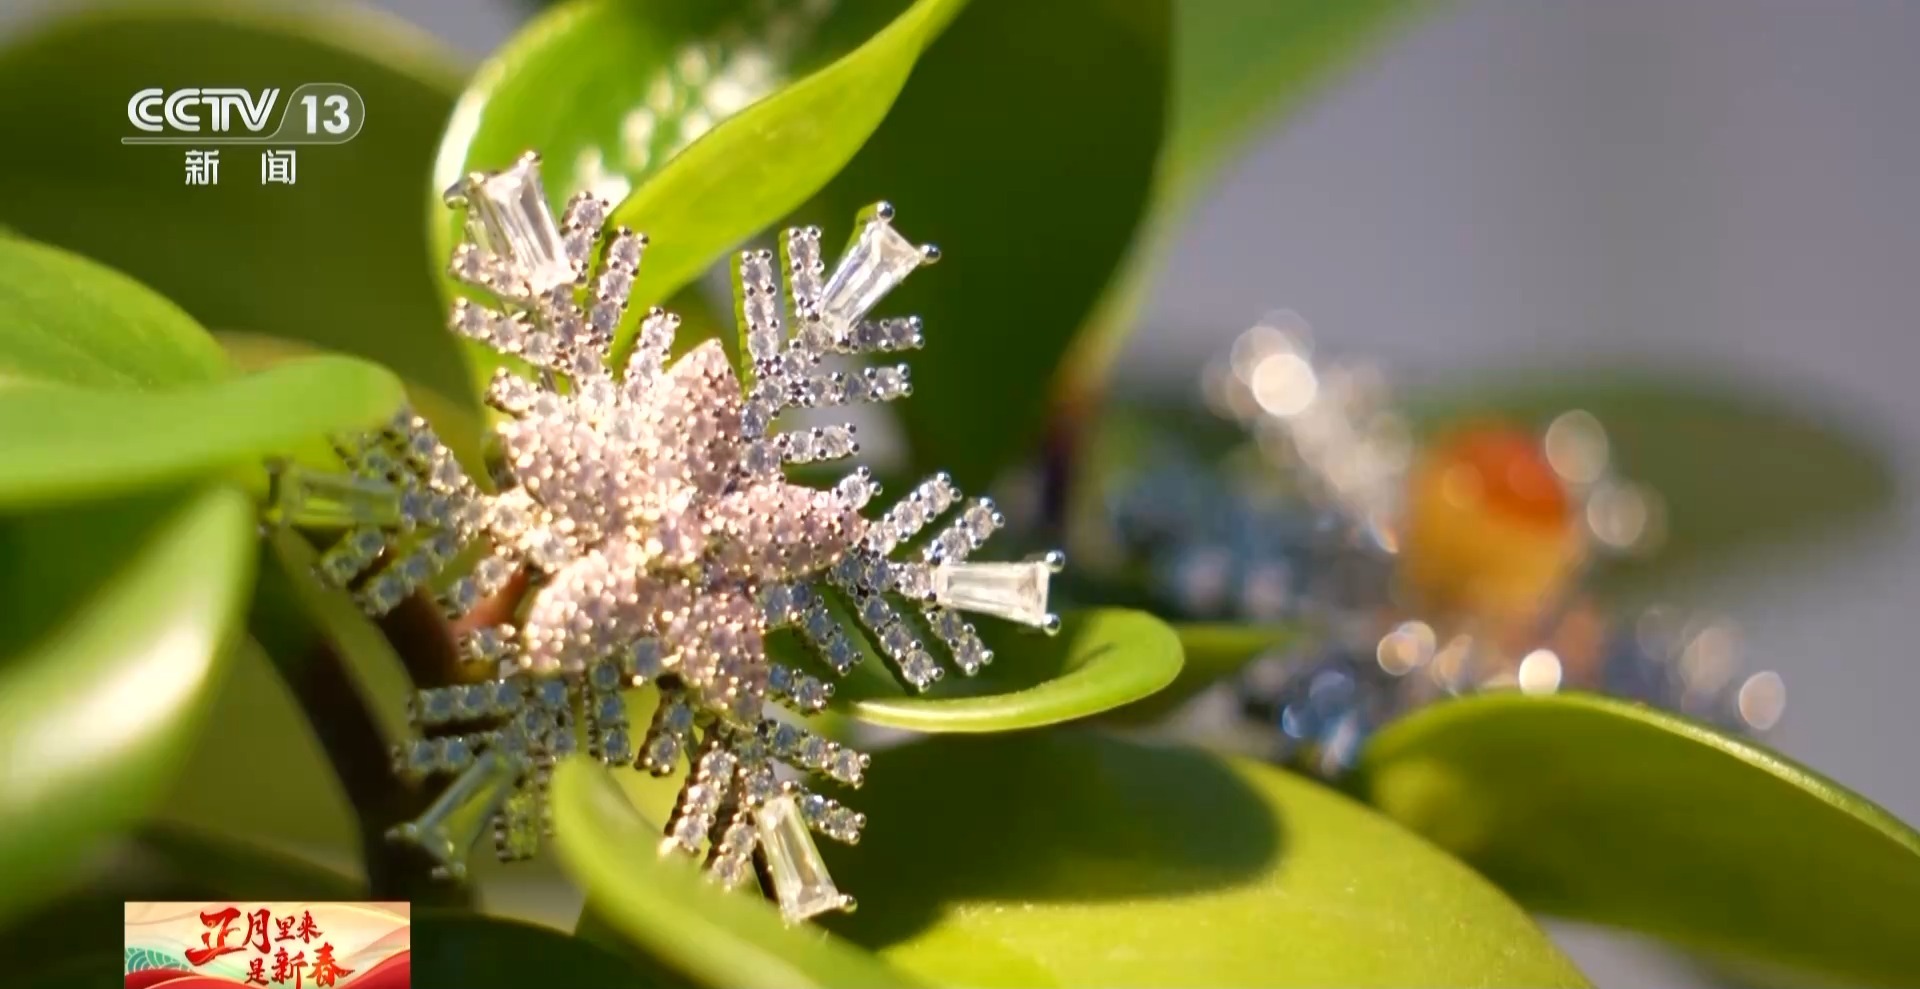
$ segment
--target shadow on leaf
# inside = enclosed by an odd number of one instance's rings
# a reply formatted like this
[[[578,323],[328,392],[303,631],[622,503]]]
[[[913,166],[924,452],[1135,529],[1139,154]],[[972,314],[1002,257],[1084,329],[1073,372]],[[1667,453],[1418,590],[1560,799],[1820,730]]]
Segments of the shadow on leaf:
[[[942,737],[876,755],[867,788],[852,800],[874,822],[857,848],[823,848],[838,882],[861,897],[860,911],[826,925],[859,943],[877,947],[903,939],[934,922],[945,903],[962,900],[1007,903],[1171,898],[1234,885],[1262,872],[1284,852],[1285,837],[1278,821],[1228,765],[1194,750],[1164,749],[1073,730],[970,738]]]

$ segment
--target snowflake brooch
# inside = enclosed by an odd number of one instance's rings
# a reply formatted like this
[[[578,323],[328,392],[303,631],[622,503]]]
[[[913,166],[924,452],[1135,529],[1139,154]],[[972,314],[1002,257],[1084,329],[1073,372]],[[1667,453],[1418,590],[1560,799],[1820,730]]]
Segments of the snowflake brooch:
[[[779,252],[745,250],[733,262],[736,309],[748,365],[738,377],[718,341],[668,360],[678,318],[656,307],[643,315],[629,353],[616,363],[615,337],[647,240],[625,229],[603,234],[607,203],[583,193],[553,218],[531,152],[505,171],[472,175],[447,193],[449,206],[467,209],[467,237],[451,258],[453,276],[494,301],[456,300],[450,329],[523,364],[531,374],[498,370],[485,397],[505,417],[496,428],[498,458],[485,487],[469,477],[423,419],[405,411],[383,432],[338,443],[352,476],[284,468],[276,475],[276,518],[296,525],[346,529],[320,556],[317,575],[378,617],[423,590],[461,627],[460,653],[485,679],[418,690],[409,710],[419,735],[396,752],[397,771],[411,778],[452,777],[432,808],[392,834],[427,851],[442,875],[460,877],[468,848],[489,822],[500,858],[528,858],[551,828],[544,800],[551,767],[583,738],[593,758],[666,776],[688,766],[661,851],[703,857],[712,880],[732,888],[759,874],[791,921],[854,905],[828,876],[810,832],[854,844],[865,816],[806,788],[804,773],[859,787],[869,758],[775,714],[820,712],[833,691],[823,680],[768,660],[766,635],[791,627],[837,675],[861,659],[862,635],[910,687],[923,690],[944,676],[935,648],[967,675],[993,659],[962,611],[1055,631],[1059,621],[1047,611],[1049,579],[1064,563],[1059,553],[1012,564],[969,559],[1005,521],[988,499],[966,499],[945,474],[928,478],[876,519],[861,513],[880,490],[864,467],[822,491],[786,480],[784,466],[845,459],[858,452],[852,425],[781,429],[783,411],[896,400],[910,392],[906,366],[834,370],[831,355],[888,354],[921,346],[920,320],[867,316],[893,287],[939,255],[897,233],[884,203],[863,211],[848,249],[828,274],[815,227],[785,231]],[[652,683],[660,699],[645,727],[634,724],[622,691]],[[510,621],[477,625],[505,599]]]

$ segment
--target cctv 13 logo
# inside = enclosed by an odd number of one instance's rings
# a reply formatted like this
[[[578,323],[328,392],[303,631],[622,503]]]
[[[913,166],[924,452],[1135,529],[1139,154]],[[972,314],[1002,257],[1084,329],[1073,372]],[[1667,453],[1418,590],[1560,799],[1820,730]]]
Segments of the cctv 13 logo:
[[[254,89],[223,87],[165,89],[157,86],[136,91],[127,104],[127,119],[139,133],[121,138],[123,144],[277,144],[342,144],[354,138],[365,123],[366,103],[353,87],[338,83],[305,83],[292,90],[283,103],[280,88]]]

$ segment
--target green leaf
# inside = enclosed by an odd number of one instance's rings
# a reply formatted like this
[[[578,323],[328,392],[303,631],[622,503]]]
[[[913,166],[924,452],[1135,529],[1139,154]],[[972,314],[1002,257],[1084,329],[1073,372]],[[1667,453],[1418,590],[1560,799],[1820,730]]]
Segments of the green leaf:
[[[885,122],[808,212],[814,221],[834,222],[883,197],[898,209],[902,231],[942,247],[940,266],[912,277],[884,304],[885,312],[919,314],[927,324],[927,348],[912,365],[913,397],[899,404],[914,471],[947,470],[965,487],[982,487],[1039,442],[1051,385],[1076,336],[1125,253],[1148,203],[1163,132],[1170,41],[1168,0],[975,0],[928,51]]]
[[[137,820],[166,788],[207,708],[206,698],[220,679],[252,571],[253,511],[244,496],[217,489],[181,502],[95,506],[58,515],[8,519],[0,537],[8,547],[9,572],[0,582],[11,618],[0,640],[0,764],[9,767],[0,805],[0,918],[58,887],[97,844]]]
[[[461,72],[437,41],[396,21],[343,5],[299,11],[208,2],[172,2],[94,10],[53,20],[13,39],[0,53],[0,132],[8,135],[8,153],[0,158],[0,224],[101,260],[155,288],[209,327],[296,339],[379,362],[441,401],[418,399],[425,412],[450,403],[476,417],[479,406],[459,349],[444,328],[444,315],[420,217],[420,186],[428,179],[436,137],[452,109]],[[132,129],[122,108],[142,88],[216,85],[280,91],[273,115],[300,111],[287,103],[292,87],[313,80],[354,86],[370,109],[364,127],[349,144],[298,147],[295,186],[261,184],[257,150],[244,145],[223,146],[217,187],[185,187],[180,146],[121,146]],[[478,448],[441,424],[456,449]]]
[[[996,732],[1054,724],[1105,711],[1147,697],[1174,680],[1181,667],[1181,644],[1171,628],[1144,612],[1110,609],[1067,614],[1060,634],[1052,637],[984,622],[979,630],[996,658],[975,678],[948,677],[923,694],[908,694],[885,669],[886,661],[869,652],[848,678],[835,682],[834,709],[868,723],[923,732]]]
[[[798,207],[837,174],[886,117],[921,54],[966,4],[966,0],[918,0],[855,49],[726,120],[671,159],[614,210],[613,221],[647,232],[653,241],[636,282],[635,299],[645,302],[661,299],[695,278],[725,251]]]
[[[1525,383],[1485,381],[1418,396],[1408,410],[1425,436],[1476,417],[1498,417],[1521,425],[1543,427],[1556,415],[1579,408],[1595,415],[1606,430],[1617,465],[1625,478],[1652,486],[1666,503],[1666,541],[1655,556],[1610,567],[1605,579],[1614,586],[1644,584],[1690,569],[1719,564],[1740,551],[1796,537],[1805,538],[1873,521],[1896,501],[1895,473],[1876,439],[1783,398],[1728,380],[1640,370],[1597,369],[1529,375]]]
[[[1177,677],[1166,687],[1113,713],[1121,719],[1134,722],[1150,721],[1164,716],[1221,680],[1236,676],[1245,665],[1256,658],[1296,642],[1303,630],[1294,626],[1259,626],[1222,623],[1181,623],[1171,626],[1177,635],[1184,661]]]
[[[825,848],[836,882],[861,899],[860,911],[826,925],[914,975],[951,986],[1076,986],[1581,985],[1580,976],[1521,910],[1471,870],[1364,808],[1318,785],[1255,763],[1065,730],[983,737],[941,738],[877,754],[856,804],[872,821],[858,846]]]
[[[774,908],[751,894],[722,892],[682,859],[661,857],[656,853],[662,830],[641,817],[608,772],[585,758],[572,758],[556,769],[551,794],[561,862],[605,920],[647,953],[708,985],[877,987],[907,987],[912,981],[853,947],[812,929],[788,927]]]
[[[1655,710],[1597,696],[1496,694],[1435,705],[1384,730],[1364,753],[1358,791],[1390,815],[1464,858],[1533,909],[1668,937],[1691,946],[1799,966],[1838,980],[1905,984],[1920,968],[1920,834],[1858,795],[1766,749]]]
[[[473,989],[515,989],[558,982],[566,985],[620,987],[651,984],[636,980],[636,972],[615,954],[586,940],[559,931],[514,920],[441,910],[417,911],[411,918],[411,965],[417,971],[431,974],[434,984]]]
[[[612,221],[645,232],[651,241],[633,293],[636,309],[663,301],[702,274],[720,255],[800,205],[839,171],[883,118],[921,52],[966,0],[922,0],[902,10],[898,2],[774,7],[672,0],[650,4],[588,0],[557,5],[526,28],[475,75],[443,143],[434,174],[435,217],[430,224],[436,259],[448,256],[458,232],[457,217],[437,206],[440,192],[469,170],[500,168],[528,149],[540,151],[546,191],[556,207],[576,190],[589,187],[618,203]]]
[[[22,239],[0,238],[0,389],[23,382],[63,384],[106,389],[147,389],[218,380],[228,372],[228,363],[217,344],[191,317],[167,300],[122,273],[66,251]]]
[[[310,445],[323,433],[373,426],[387,419],[403,400],[399,385],[386,370],[362,361],[329,356],[291,362],[252,377],[230,378],[229,361],[213,338],[185,312],[125,275],[60,249],[16,239],[0,239],[0,446],[0,508],[129,490],[260,463],[261,458]]]
[[[157,392],[100,391],[59,387],[22,387],[0,390],[0,508],[50,502],[57,499],[118,493],[238,468],[252,468],[256,480],[264,459],[306,446],[318,435],[376,427],[389,419],[405,400],[401,385],[388,371],[366,361],[341,357],[322,357],[287,363],[259,373],[199,387]]]

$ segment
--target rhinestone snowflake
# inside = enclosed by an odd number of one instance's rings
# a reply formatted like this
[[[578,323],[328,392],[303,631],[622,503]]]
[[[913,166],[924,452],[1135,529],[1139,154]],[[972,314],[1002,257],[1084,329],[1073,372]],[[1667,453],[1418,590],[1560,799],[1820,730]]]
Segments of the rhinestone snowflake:
[[[779,252],[747,250],[734,258],[735,304],[745,355],[738,374],[715,340],[668,360],[679,319],[658,307],[643,314],[629,352],[616,363],[614,341],[647,240],[629,230],[603,231],[608,205],[588,193],[573,197],[557,221],[548,208],[534,154],[497,173],[471,175],[447,194],[449,205],[467,210],[467,237],[451,258],[452,275],[492,300],[458,299],[449,327],[527,369],[497,371],[485,397],[504,417],[496,429],[498,461],[486,486],[469,477],[423,419],[404,410],[385,431],[338,443],[351,476],[284,468],[277,476],[276,517],[309,528],[346,528],[319,558],[318,576],[379,617],[416,592],[430,592],[461,628],[460,653],[485,679],[416,691],[410,714],[419,735],[396,753],[397,770],[412,779],[453,778],[429,812],[393,833],[429,852],[444,875],[459,876],[476,829],[454,822],[489,822],[502,859],[527,858],[550,830],[544,796],[551,767],[583,738],[593,758],[663,776],[688,768],[661,850],[704,857],[712,879],[731,888],[756,875],[755,855],[784,913],[793,921],[853,905],[828,876],[809,831],[853,844],[865,817],[805,787],[805,773],[859,787],[869,758],[781,717],[822,711],[833,690],[824,680],[768,659],[766,635],[791,627],[835,675],[861,661],[863,636],[909,686],[923,690],[944,676],[940,655],[970,676],[993,658],[961,611],[980,613],[1051,631],[1059,624],[1047,611],[1048,578],[1063,564],[1059,553],[1012,564],[968,559],[1005,522],[988,499],[966,499],[945,474],[924,481],[875,519],[861,514],[880,489],[864,467],[822,491],[788,481],[784,466],[847,459],[858,452],[853,425],[781,428],[784,411],[892,401],[910,392],[904,364],[836,371],[830,355],[889,354],[921,346],[921,321],[867,315],[907,274],[938,256],[900,236],[884,203],[861,213],[852,242],[829,274],[815,227],[784,231]],[[647,683],[658,687],[659,702],[646,726],[635,725],[623,691]],[[476,607],[519,595],[510,622],[472,627]]]

